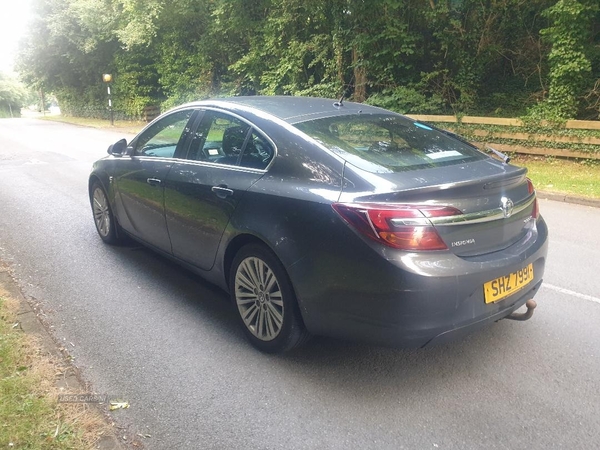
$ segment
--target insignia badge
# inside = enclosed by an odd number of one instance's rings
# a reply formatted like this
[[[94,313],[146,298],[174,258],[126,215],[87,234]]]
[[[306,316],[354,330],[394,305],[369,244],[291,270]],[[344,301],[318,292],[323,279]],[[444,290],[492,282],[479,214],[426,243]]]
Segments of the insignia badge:
[[[505,218],[509,218],[512,215],[514,207],[514,203],[513,202],[510,198],[506,197],[502,197],[501,200],[500,206],[502,210],[503,214]]]

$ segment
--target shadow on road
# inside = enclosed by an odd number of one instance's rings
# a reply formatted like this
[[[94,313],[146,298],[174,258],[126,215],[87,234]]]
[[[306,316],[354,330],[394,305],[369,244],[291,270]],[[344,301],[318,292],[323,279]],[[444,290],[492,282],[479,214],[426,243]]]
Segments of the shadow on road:
[[[109,248],[123,265],[130,268],[131,273],[141,271],[170,293],[168,299],[174,309],[184,307],[195,316],[191,319],[199,326],[214,325],[210,336],[217,342],[229,341],[234,343],[220,352],[223,359],[239,359],[238,352],[260,364],[268,365],[274,371],[287,373],[290,378],[326,385],[335,390],[353,391],[353,395],[360,396],[366,386],[376,386],[379,391],[389,391],[424,389],[442,389],[445,382],[453,383],[457,378],[480,377],[498,362],[498,358],[505,358],[526,344],[526,330],[530,324],[518,324],[502,321],[453,343],[422,349],[403,349],[375,347],[316,336],[304,347],[283,355],[264,355],[249,345],[239,327],[236,314],[227,296],[223,291],[189,271],[149,250],[133,244],[125,247]]]

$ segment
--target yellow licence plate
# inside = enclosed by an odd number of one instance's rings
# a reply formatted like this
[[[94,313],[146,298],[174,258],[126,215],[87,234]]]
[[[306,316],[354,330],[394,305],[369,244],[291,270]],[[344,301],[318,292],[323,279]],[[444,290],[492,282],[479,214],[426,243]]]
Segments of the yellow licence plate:
[[[529,265],[520,270],[498,278],[484,284],[484,295],[485,303],[492,303],[503,299],[515,293],[520,290],[532,281],[534,278],[533,264],[529,264]]]

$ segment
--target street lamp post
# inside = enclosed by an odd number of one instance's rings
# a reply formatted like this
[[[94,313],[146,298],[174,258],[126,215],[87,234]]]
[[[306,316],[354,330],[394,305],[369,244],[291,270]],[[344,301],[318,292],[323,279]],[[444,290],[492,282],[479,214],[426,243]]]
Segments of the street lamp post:
[[[107,83],[108,103],[109,107],[110,119],[111,126],[115,125],[114,124],[113,108],[112,106],[111,91],[110,84],[112,81],[112,75],[110,74],[104,74],[103,73],[102,78],[105,83]]]

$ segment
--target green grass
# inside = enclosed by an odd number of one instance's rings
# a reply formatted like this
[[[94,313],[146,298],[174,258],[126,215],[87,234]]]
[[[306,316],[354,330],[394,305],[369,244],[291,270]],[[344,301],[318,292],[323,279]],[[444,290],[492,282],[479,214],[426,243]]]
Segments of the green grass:
[[[136,134],[144,128],[148,123],[141,121],[137,121],[115,120],[112,126],[108,120],[88,118],[74,117],[68,117],[60,115],[47,115],[42,117],[37,117],[41,120],[53,121],[97,128],[106,129],[113,129],[129,133]]]
[[[54,382],[58,367],[44,355],[32,337],[23,333],[16,324],[17,303],[9,298],[0,296],[0,448],[23,449],[79,449],[94,448],[93,442],[104,425],[96,415],[90,417],[90,412],[86,410],[80,411],[83,405],[74,405],[58,404],[56,400],[58,392]]]
[[[528,168],[528,176],[533,182],[536,189],[548,192],[572,195],[596,199],[600,199],[600,162],[580,161],[563,159],[548,157],[533,157],[517,156],[512,159],[511,163]]]

